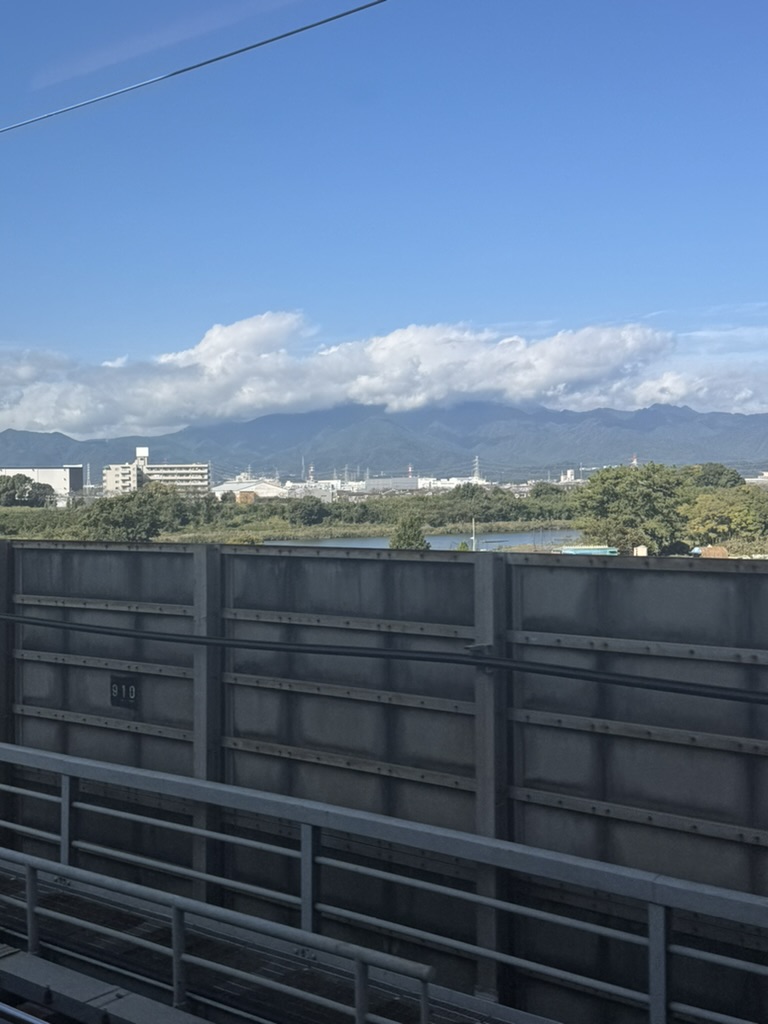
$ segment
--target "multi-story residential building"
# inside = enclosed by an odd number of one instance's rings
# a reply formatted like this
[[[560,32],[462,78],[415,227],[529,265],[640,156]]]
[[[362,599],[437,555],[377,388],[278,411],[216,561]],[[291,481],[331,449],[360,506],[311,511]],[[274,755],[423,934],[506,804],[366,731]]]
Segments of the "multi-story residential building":
[[[106,494],[119,494],[134,491],[147,482],[156,482],[176,487],[192,493],[207,493],[210,489],[210,466],[206,463],[178,464],[150,464],[149,459],[149,447],[137,447],[135,460],[131,463],[107,465],[103,469],[103,489]]]

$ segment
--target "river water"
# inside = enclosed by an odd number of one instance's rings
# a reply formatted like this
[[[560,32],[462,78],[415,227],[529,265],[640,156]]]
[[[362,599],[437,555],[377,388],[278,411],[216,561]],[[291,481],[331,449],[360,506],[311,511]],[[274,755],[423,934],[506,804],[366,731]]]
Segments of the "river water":
[[[565,529],[561,530],[542,530],[518,532],[478,533],[476,537],[476,550],[496,550],[503,547],[514,547],[525,546],[537,548],[544,551],[554,547],[579,543],[581,535],[578,530]],[[363,537],[361,538],[337,538],[321,540],[297,541],[271,541],[266,543],[279,546],[296,545],[317,547],[372,548],[389,548],[389,537]],[[472,548],[472,534],[463,534],[428,535],[427,538],[432,550],[455,550],[462,541]]]

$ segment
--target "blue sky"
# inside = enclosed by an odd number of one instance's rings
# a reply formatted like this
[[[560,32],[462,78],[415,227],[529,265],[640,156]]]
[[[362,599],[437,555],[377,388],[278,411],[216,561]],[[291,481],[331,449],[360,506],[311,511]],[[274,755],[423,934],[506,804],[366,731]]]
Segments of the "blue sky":
[[[766,270],[766,109],[768,6],[761,0],[391,0],[341,22],[102,104],[0,135],[0,427],[55,430],[86,437],[166,430],[197,422],[361,401],[403,408],[475,397],[542,403],[559,408],[636,407],[659,401],[730,411],[768,411],[768,293]],[[188,64],[354,6],[341,0],[31,0],[0,4],[0,123],[6,125]]]

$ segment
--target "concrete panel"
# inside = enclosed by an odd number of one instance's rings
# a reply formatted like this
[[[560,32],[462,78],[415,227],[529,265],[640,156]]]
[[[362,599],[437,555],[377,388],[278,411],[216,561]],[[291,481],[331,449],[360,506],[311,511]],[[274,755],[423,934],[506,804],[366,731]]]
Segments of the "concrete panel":
[[[475,761],[474,720],[469,716],[414,709],[388,708],[391,721],[391,758],[395,763],[473,778]]]
[[[66,736],[67,731],[65,725],[60,722],[34,718],[24,718],[17,716],[16,721],[16,729],[17,741],[18,745],[56,752],[65,752]]]
[[[310,613],[472,624],[472,565],[443,558],[409,561],[404,559],[390,560],[383,551],[357,557],[351,552],[334,557],[326,551],[322,557],[293,549],[289,557],[269,552],[226,556],[230,598],[235,607],[254,608]]]
[[[323,697],[315,697],[305,694],[297,704],[293,719],[293,739],[298,745],[324,750],[354,753],[378,760],[386,760],[388,756],[388,735],[387,718],[392,714],[389,708]]]
[[[708,573],[705,566],[696,563],[689,571],[647,571],[636,560],[578,559],[572,563],[562,559],[542,560],[541,556],[532,564],[512,563],[512,573],[521,573],[520,590],[523,596],[523,607],[520,611],[520,628],[539,631],[713,644],[740,644],[749,631],[743,617],[744,593],[754,581],[734,574]]]
[[[191,743],[155,737],[148,738],[144,737],[141,743],[141,763],[140,767],[146,770],[168,772],[181,775],[189,776],[193,774],[192,753],[192,747]]]
[[[138,735],[110,730],[107,737],[104,729],[70,723],[66,731],[66,745],[62,753],[84,758],[141,767],[141,739]],[[106,746],[110,756],[104,756]]]
[[[388,689],[392,669],[386,660],[367,657],[319,655],[295,653],[290,656],[284,670],[292,678],[365,688]],[[396,642],[395,638],[370,631],[365,631],[305,626],[290,627],[287,635],[296,643],[355,647],[364,650],[386,650]],[[252,629],[252,639],[260,639],[260,629]],[[238,635],[245,635],[244,630]]]
[[[625,738],[595,737],[592,742],[603,744],[605,751],[605,799],[642,808],[665,811],[722,822],[742,823],[749,819],[749,765],[747,759],[737,753],[639,741]]]
[[[323,765],[310,764],[305,762],[294,762],[291,795],[301,798],[336,804],[350,808],[362,810],[371,810],[375,813],[388,813],[385,807],[386,795],[385,780],[376,775]]]
[[[471,832],[474,827],[474,798],[472,793],[465,791],[447,791],[441,788],[400,780],[391,782],[390,808],[386,812],[396,817],[438,826],[449,827]]]
[[[569,732],[564,730],[540,728],[531,725],[523,730],[524,756],[523,760],[525,774],[521,785],[532,788],[553,789],[567,793],[588,792],[596,796],[605,790],[605,767],[599,746],[601,739],[590,733]]]
[[[68,668],[51,664],[17,662],[16,675],[16,699],[20,702],[33,707],[61,708],[66,705],[68,686]]]
[[[171,548],[149,545],[143,548],[114,545],[72,545],[62,544],[26,545],[14,544],[24,593],[40,595],[65,595],[71,598],[99,597],[106,600],[144,600],[172,604],[192,604],[191,558],[187,549],[180,545]]]
[[[623,721],[740,736],[750,734],[754,710],[749,704],[726,700],[609,685],[611,717]],[[754,689],[751,669],[744,665],[707,662],[699,658],[644,657],[640,655],[604,655],[603,663],[604,670],[642,678],[670,680],[704,686],[713,686],[733,690]],[[763,680],[761,686],[766,686],[768,680]]]
[[[747,845],[729,842],[701,835],[670,831],[659,828],[649,828],[636,823],[612,821],[610,825],[610,836],[605,858],[616,864],[669,875],[701,883],[748,891],[752,888],[750,874],[751,851]]]
[[[520,646],[515,651],[516,659],[535,662],[541,665],[552,666],[552,674],[528,673],[521,669],[515,671],[512,678],[517,708],[558,711],[578,715],[600,717],[605,701],[605,685],[591,680],[573,680],[559,675],[556,670],[560,667],[599,672],[599,655],[590,651],[579,651],[550,648],[525,648]]]
[[[522,834],[520,841],[529,845],[597,860],[605,859],[605,839],[607,824],[604,820],[593,815],[531,804],[522,802],[519,818]]]
[[[229,685],[226,689],[228,700],[225,716],[225,727],[231,736],[241,738],[256,738],[287,742],[292,719],[291,708],[295,699],[293,694],[248,686]]]
[[[287,795],[291,794],[292,777],[294,762],[279,758],[258,755],[243,751],[227,750],[225,754],[225,781],[230,784],[237,785],[252,789]]]

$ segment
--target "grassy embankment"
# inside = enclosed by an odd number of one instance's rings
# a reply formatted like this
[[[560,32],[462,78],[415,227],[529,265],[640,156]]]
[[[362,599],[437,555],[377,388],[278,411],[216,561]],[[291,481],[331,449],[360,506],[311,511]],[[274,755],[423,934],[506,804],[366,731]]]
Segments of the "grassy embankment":
[[[162,533],[156,540],[167,543],[259,544],[268,541],[297,541],[308,542],[330,539],[390,536],[396,523],[323,523],[311,526],[295,525],[278,516],[256,522],[238,518],[229,523],[196,524]],[[79,540],[84,539],[79,527],[80,519],[77,510],[59,509],[9,508],[0,510],[0,539],[57,540]],[[475,522],[475,529],[478,534],[486,533],[543,531],[544,527],[541,520]],[[456,522],[437,527],[425,527],[425,535],[471,534],[472,522]],[[547,530],[578,528],[573,521],[552,519],[545,524]]]
[[[258,544],[270,541],[283,541],[306,542],[346,538],[389,537],[395,528],[396,523],[376,524],[323,523],[312,526],[301,526],[289,524],[284,519],[262,521],[254,528],[254,524],[243,524],[227,529],[218,524],[210,527],[195,526],[185,530],[164,533],[157,539],[166,542],[240,544]],[[476,534],[486,533],[539,532],[543,530],[541,521],[522,520],[501,522],[475,523]],[[472,524],[461,522],[435,528],[425,527],[425,536],[461,534],[470,535],[472,530]],[[554,520],[547,523],[544,531],[579,528],[572,521]]]

